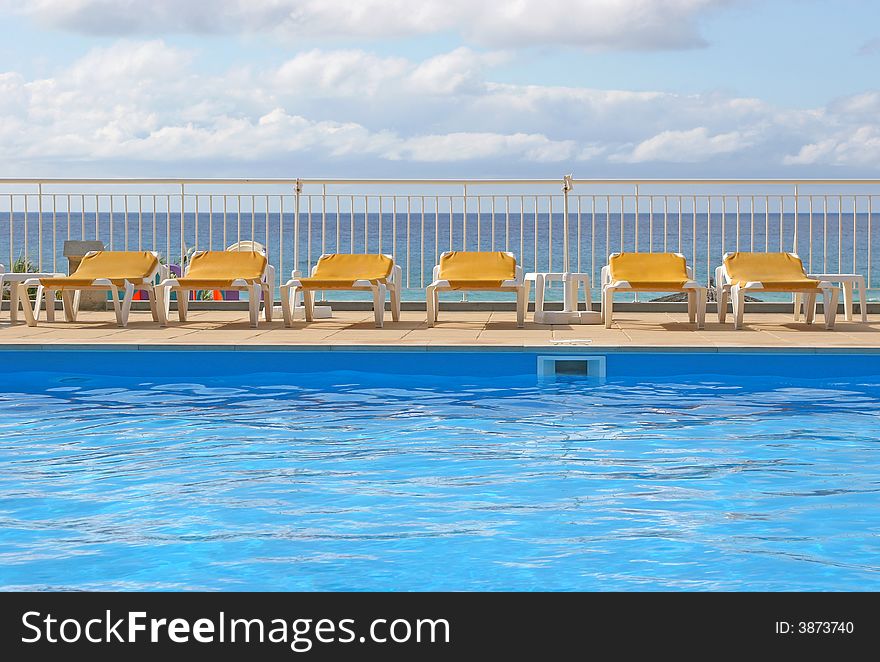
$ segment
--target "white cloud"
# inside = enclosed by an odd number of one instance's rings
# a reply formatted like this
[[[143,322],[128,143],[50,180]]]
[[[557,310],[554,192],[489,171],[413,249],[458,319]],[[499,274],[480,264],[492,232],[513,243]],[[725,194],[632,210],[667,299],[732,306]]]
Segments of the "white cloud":
[[[751,140],[741,132],[735,131],[711,135],[706,127],[697,127],[692,129],[683,131],[667,130],[639,143],[631,152],[616,156],[612,159],[633,163],[648,161],[683,162],[701,162],[712,156],[744,150],[751,145]]]
[[[705,13],[742,0],[517,0],[503,3],[462,0],[306,0],[149,0],[2,0],[7,7],[31,17],[47,26],[93,35],[159,35],[171,33],[272,33],[285,37],[317,39],[330,37],[383,38],[455,32],[472,44],[495,47],[521,47],[525,45],[570,45],[595,50],[645,50],[691,48],[705,45],[697,24]]]
[[[502,169],[526,175],[580,164],[596,173],[610,168],[644,172],[660,163],[699,164],[698,176],[708,167],[735,169],[734,177],[797,166],[817,168],[832,165],[880,169],[880,92],[872,91],[836,100],[821,108],[778,108],[755,99],[712,94],[683,95],[657,91],[631,91],[493,83],[492,69],[506,54],[459,49],[419,61],[356,50],[307,50],[276,66],[242,68],[211,74],[198,71],[198,54],[154,41],[122,41],[88,52],[46,77],[29,79],[16,72],[0,72],[0,171],[7,175],[40,174],[73,168],[104,176],[136,161],[146,176],[161,172],[240,175],[244,171],[275,171],[280,163],[299,172],[326,173],[357,167],[366,175],[385,164],[385,172],[412,172],[412,167],[453,168],[458,176],[481,175]]]

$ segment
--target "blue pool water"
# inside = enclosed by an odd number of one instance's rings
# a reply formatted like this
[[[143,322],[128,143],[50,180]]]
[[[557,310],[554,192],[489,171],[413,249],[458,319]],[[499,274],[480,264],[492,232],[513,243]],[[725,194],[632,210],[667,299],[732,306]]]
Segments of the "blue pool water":
[[[429,590],[880,590],[880,355],[609,354],[605,383],[572,378],[540,383],[535,376],[536,355],[525,352],[100,352],[4,351],[2,355],[9,375],[0,398],[0,588],[13,589]]]

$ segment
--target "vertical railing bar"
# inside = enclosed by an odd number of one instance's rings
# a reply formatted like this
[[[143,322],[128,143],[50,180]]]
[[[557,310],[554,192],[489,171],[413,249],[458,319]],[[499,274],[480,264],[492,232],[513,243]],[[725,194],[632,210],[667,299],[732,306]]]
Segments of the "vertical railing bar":
[[[808,229],[809,247],[808,268],[811,274],[813,271],[813,196],[811,193],[808,197],[809,224]]]
[[[539,223],[538,210],[539,204],[537,194],[534,197],[534,206],[533,210],[534,216],[534,233],[533,237],[534,241],[534,271],[536,272],[540,271],[539,266],[538,237]]]
[[[711,258],[712,260],[711,252],[711,195],[707,195],[707,217],[706,221],[707,239],[707,253],[706,257],[707,261],[707,280],[711,272]],[[696,261],[694,264],[695,273],[696,271]],[[695,280],[696,278],[696,273],[695,274]]]
[[[591,290],[598,282],[595,271],[595,260],[596,226],[596,201],[595,196],[593,193],[590,197],[591,229],[591,243],[590,268]]]
[[[313,200],[313,195],[308,193],[307,198],[307,263],[304,272],[305,274],[310,275],[311,269],[313,264],[312,259],[312,222]]]
[[[722,217],[721,221],[722,223],[721,236],[721,255],[725,254],[726,242],[726,228],[727,206],[727,196],[723,193],[720,198],[722,209]],[[710,275],[711,273],[711,265],[710,267]]]
[[[449,250],[452,251],[454,247],[453,239],[454,223],[453,196],[449,195]]]
[[[256,233],[255,216],[256,218],[255,209],[255,195],[251,193],[250,197],[251,205],[251,228],[250,239],[253,243],[256,239],[255,235]]]
[[[420,276],[419,280],[421,289],[425,287],[424,278],[424,246],[425,224],[425,197],[423,194],[420,198]]]
[[[223,195],[223,226],[222,230],[223,242],[222,249],[225,250],[228,245],[228,237],[227,233],[228,219],[228,196],[225,192]]]
[[[14,199],[12,194],[9,194],[9,265],[10,270],[13,270],[13,266],[15,262],[14,255]]]
[[[378,197],[378,253],[381,254],[382,252],[382,224],[383,210],[382,197],[381,193]]]
[[[300,258],[300,222],[302,182],[297,178],[294,190],[294,220],[293,253],[293,266],[292,271],[301,271]],[[307,277],[311,274],[304,271],[304,276]]]
[[[828,196],[827,194],[823,196],[823,215],[824,219],[823,224],[823,273],[828,273],[827,261],[828,243]]]
[[[270,224],[269,199],[269,195],[265,193],[265,246],[267,253],[267,258],[269,254],[270,238],[269,226]]]
[[[57,273],[57,205],[56,194],[52,193],[53,206],[52,215],[52,271]]]
[[[195,251],[199,251],[199,194],[195,192],[194,199],[194,245],[193,247]]]
[[[279,286],[285,282],[284,271],[284,194],[280,192],[279,196],[279,265],[277,275],[279,279],[278,284]],[[338,221],[338,203],[337,205],[337,223]]]
[[[779,213],[779,252],[785,252],[784,239],[784,196],[780,194],[779,199],[779,206],[780,204]],[[797,252],[793,250],[792,252]]]
[[[321,250],[322,255],[326,253],[326,207],[327,201],[326,184],[322,184],[322,192],[321,194],[322,208]],[[365,213],[365,228],[366,226],[366,211]],[[366,246],[366,235],[365,233],[365,248]]]
[[[28,230],[28,216],[29,212],[28,203],[28,194],[24,193],[24,213],[23,244],[23,256],[25,262],[29,261]],[[25,271],[27,266],[25,263]]]
[[[750,251],[754,251],[754,241],[755,219],[755,197],[753,194],[751,197],[750,214],[751,218],[750,235]]]
[[[769,195],[764,195],[765,206],[764,210],[765,220],[765,252],[769,252],[769,244],[770,224],[769,199]]]
[[[653,194],[648,196],[649,204],[649,253],[653,253],[653,241],[654,221],[653,216],[654,208],[654,198]]]
[[[577,198],[577,273],[582,273],[581,252],[582,254],[582,204],[581,202],[582,196],[578,195]]]
[[[166,260],[170,263],[172,259],[170,239],[171,228],[170,223],[170,194],[166,194]]]
[[[496,199],[496,197],[494,194],[491,197],[491,250],[494,251],[495,249],[495,232],[496,234],[495,225]]]
[[[843,198],[842,194],[838,194],[838,201],[837,215],[838,223],[838,255],[837,268],[839,272],[842,268],[843,256],[842,248],[843,238],[842,228],[843,222],[843,208],[842,204]]]
[[[463,213],[462,236],[462,251],[467,251],[467,229],[468,225],[467,220],[468,212],[467,203],[468,197],[467,188],[467,184],[463,184]]]
[[[434,264],[436,265],[439,260],[439,229],[440,225],[439,212],[439,204],[440,196],[435,194],[435,226],[434,249]]]
[[[857,199],[855,195],[853,195],[853,243],[852,247],[853,259],[853,268],[852,273],[857,273],[857,252],[856,248],[857,236]]]
[[[481,250],[481,210],[482,196],[478,194],[476,198],[477,210],[477,233],[476,250],[479,251]]]
[[[693,255],[691,264],[692,263],[696,269],[697,259],[697,195],[692,195],[692,210],[693,222],[692,243]]]
[[[510,252],[510,196],[509,194],[505,196],[505,251]]]
[[[397,244],[397,196],[396,194],[392,196],[392,256],[396,262],[397,250],[396,248]]]
[[[408,290],[410,287],[410,259],[411,237],[411,195],[407,194],[406,232],[406,286]]]
[[[209,201],[209,210],[208,227],[209,231],[208,244],[208,250],[213,252],[213,202],[214,194],[212,193],[208,195]]]
[[[129,244],[129,230],[128,232],[129,219],[128,194],[123,194],[124,210],[124,241],[125,249],[127,252]]]
[[[548,263],[549,271],[553,272],[553,224],[552,201],[552,196],[548,196]]]
[[[363,253],[367,253],[369,249],[368,233],[369,195],[363,195],[364,203],[364,222],[363,226],[364,232]]]
[[[635,184],[634,205],[635,208],[634,213],[634,252],[639,252],[639,222],[640,204],[639,185]]]
[[[337,194],[335,197],[336,205],[336,233],[335,244],[337,253],[342,253],[341,244],[341,195]]]
[[[181,259],[180,266],[183,267],[186,252],[185,241],[185,185],[181,182],[180,187],[180,239]]]
[[[872,281],[872,228],[873,206],[873,195],[869,194],[868,196],[868,218],[867,257],[867,288],[870,289]]]
[[[524,196],[520,194],[519,198],[520,204],[520,248],[519,255],[521,260],[525,263],[524,235],[525,214],[524,205]]]
[[[740,223],[741,211],[740,196],[741,195],[737,194],[736,199],[736,240],[735,244],[737,253],[740,249]]]
[[[624,195],[620,195],[620,221],[619,240],[620,252],[625,252],[625,223],[624,219],[625,199]]]
[[[143,220],[143,195],[138,193],[138,250],[141,251],[142,249],[142,242]]]
[[[355,196],[350,194],[350,254],[354,254],[355,250],[355,209],[354,204]]]
[[[611,196],[606,194],[606,216],[605,220],[606,232],[605,256],[603,256],[603,261],[607,259],[610,255],[611,249],[611,230],[610,232],[611,217],[610,202]]]
[[[109,222],[109,237],[110,251],[114,250],[114,197],[111,193],[108,197],[109,197],[109,207],[110,211]]]
[[[67,239],[70,240],[71,238],[71,196],[68,192],[66,195],[66,201],[67,203],[66,207],[67,217]]]
[[[664,201],[663,234],[663,251],[666,252],[668,251],[668,216],[669,212],[668,207],[668,194],[664,194]]]
[[[95,195],[95,202],[96,206],[95,213],[95,239],[96,241],[100,239],[99,224],[99,199],[98,195]]]

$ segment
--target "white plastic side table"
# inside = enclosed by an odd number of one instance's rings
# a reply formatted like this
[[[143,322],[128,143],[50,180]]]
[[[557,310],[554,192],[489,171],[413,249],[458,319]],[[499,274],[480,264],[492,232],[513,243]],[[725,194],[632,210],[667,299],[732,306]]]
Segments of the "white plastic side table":
[[[852,321],[854,308],[854,290],[858,290],[861,318],[861,322],[867,322],[867,295],[866,284],[864,276],[857,274],[809,274],[809,278],[840,284],[843,293],[844,321]],[[802,304],[802,296],[795,293],[794,306],[794,317],[795,321],[799,320]]]
[[[584,273],[564,272],[532,272],[525,275],[525,296],[528,301],[530,284],[535,282],[535,302],[534,321],[539,324],[601,324],[601,313],[597,311],[592,311],[591,286],[589,274]],[[545,290],[547,282],[563,282],[563,311],[544,311]],[[586,310],[578,310],[578,287],[583,288]]]
[[[19,291],[18,284],[26,280],[33,278],[51,278],[65,276],[60,273],[39,272],[35,273],[29,272],[6,272],[0,274],[0,293],[2,293],[4,287],[8,286],[10,293],[10,322],[15,324],[18,320],[19,304]],[[38,320],[43,296],[43,287],[38,285],[36,296],[34,303],[34,318]]]

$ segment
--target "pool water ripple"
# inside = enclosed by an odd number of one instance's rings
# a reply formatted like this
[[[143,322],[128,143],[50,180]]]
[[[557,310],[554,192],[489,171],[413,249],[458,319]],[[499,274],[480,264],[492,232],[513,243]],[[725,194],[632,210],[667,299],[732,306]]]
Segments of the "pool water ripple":
[[[655,384],[623,379],[599,385],[574,381],[543,385],[525,377],[506,380],[429,378],[332,372],[306,375],[265,374],[172,383],[59,375],[0,394],[0,587],[20,589],[518,590],[677,589],[700,590],[860,590],[880,588],[880,435],[877,424],[880,385],[869,381],[812,382],[793,379],[685,380]]]

